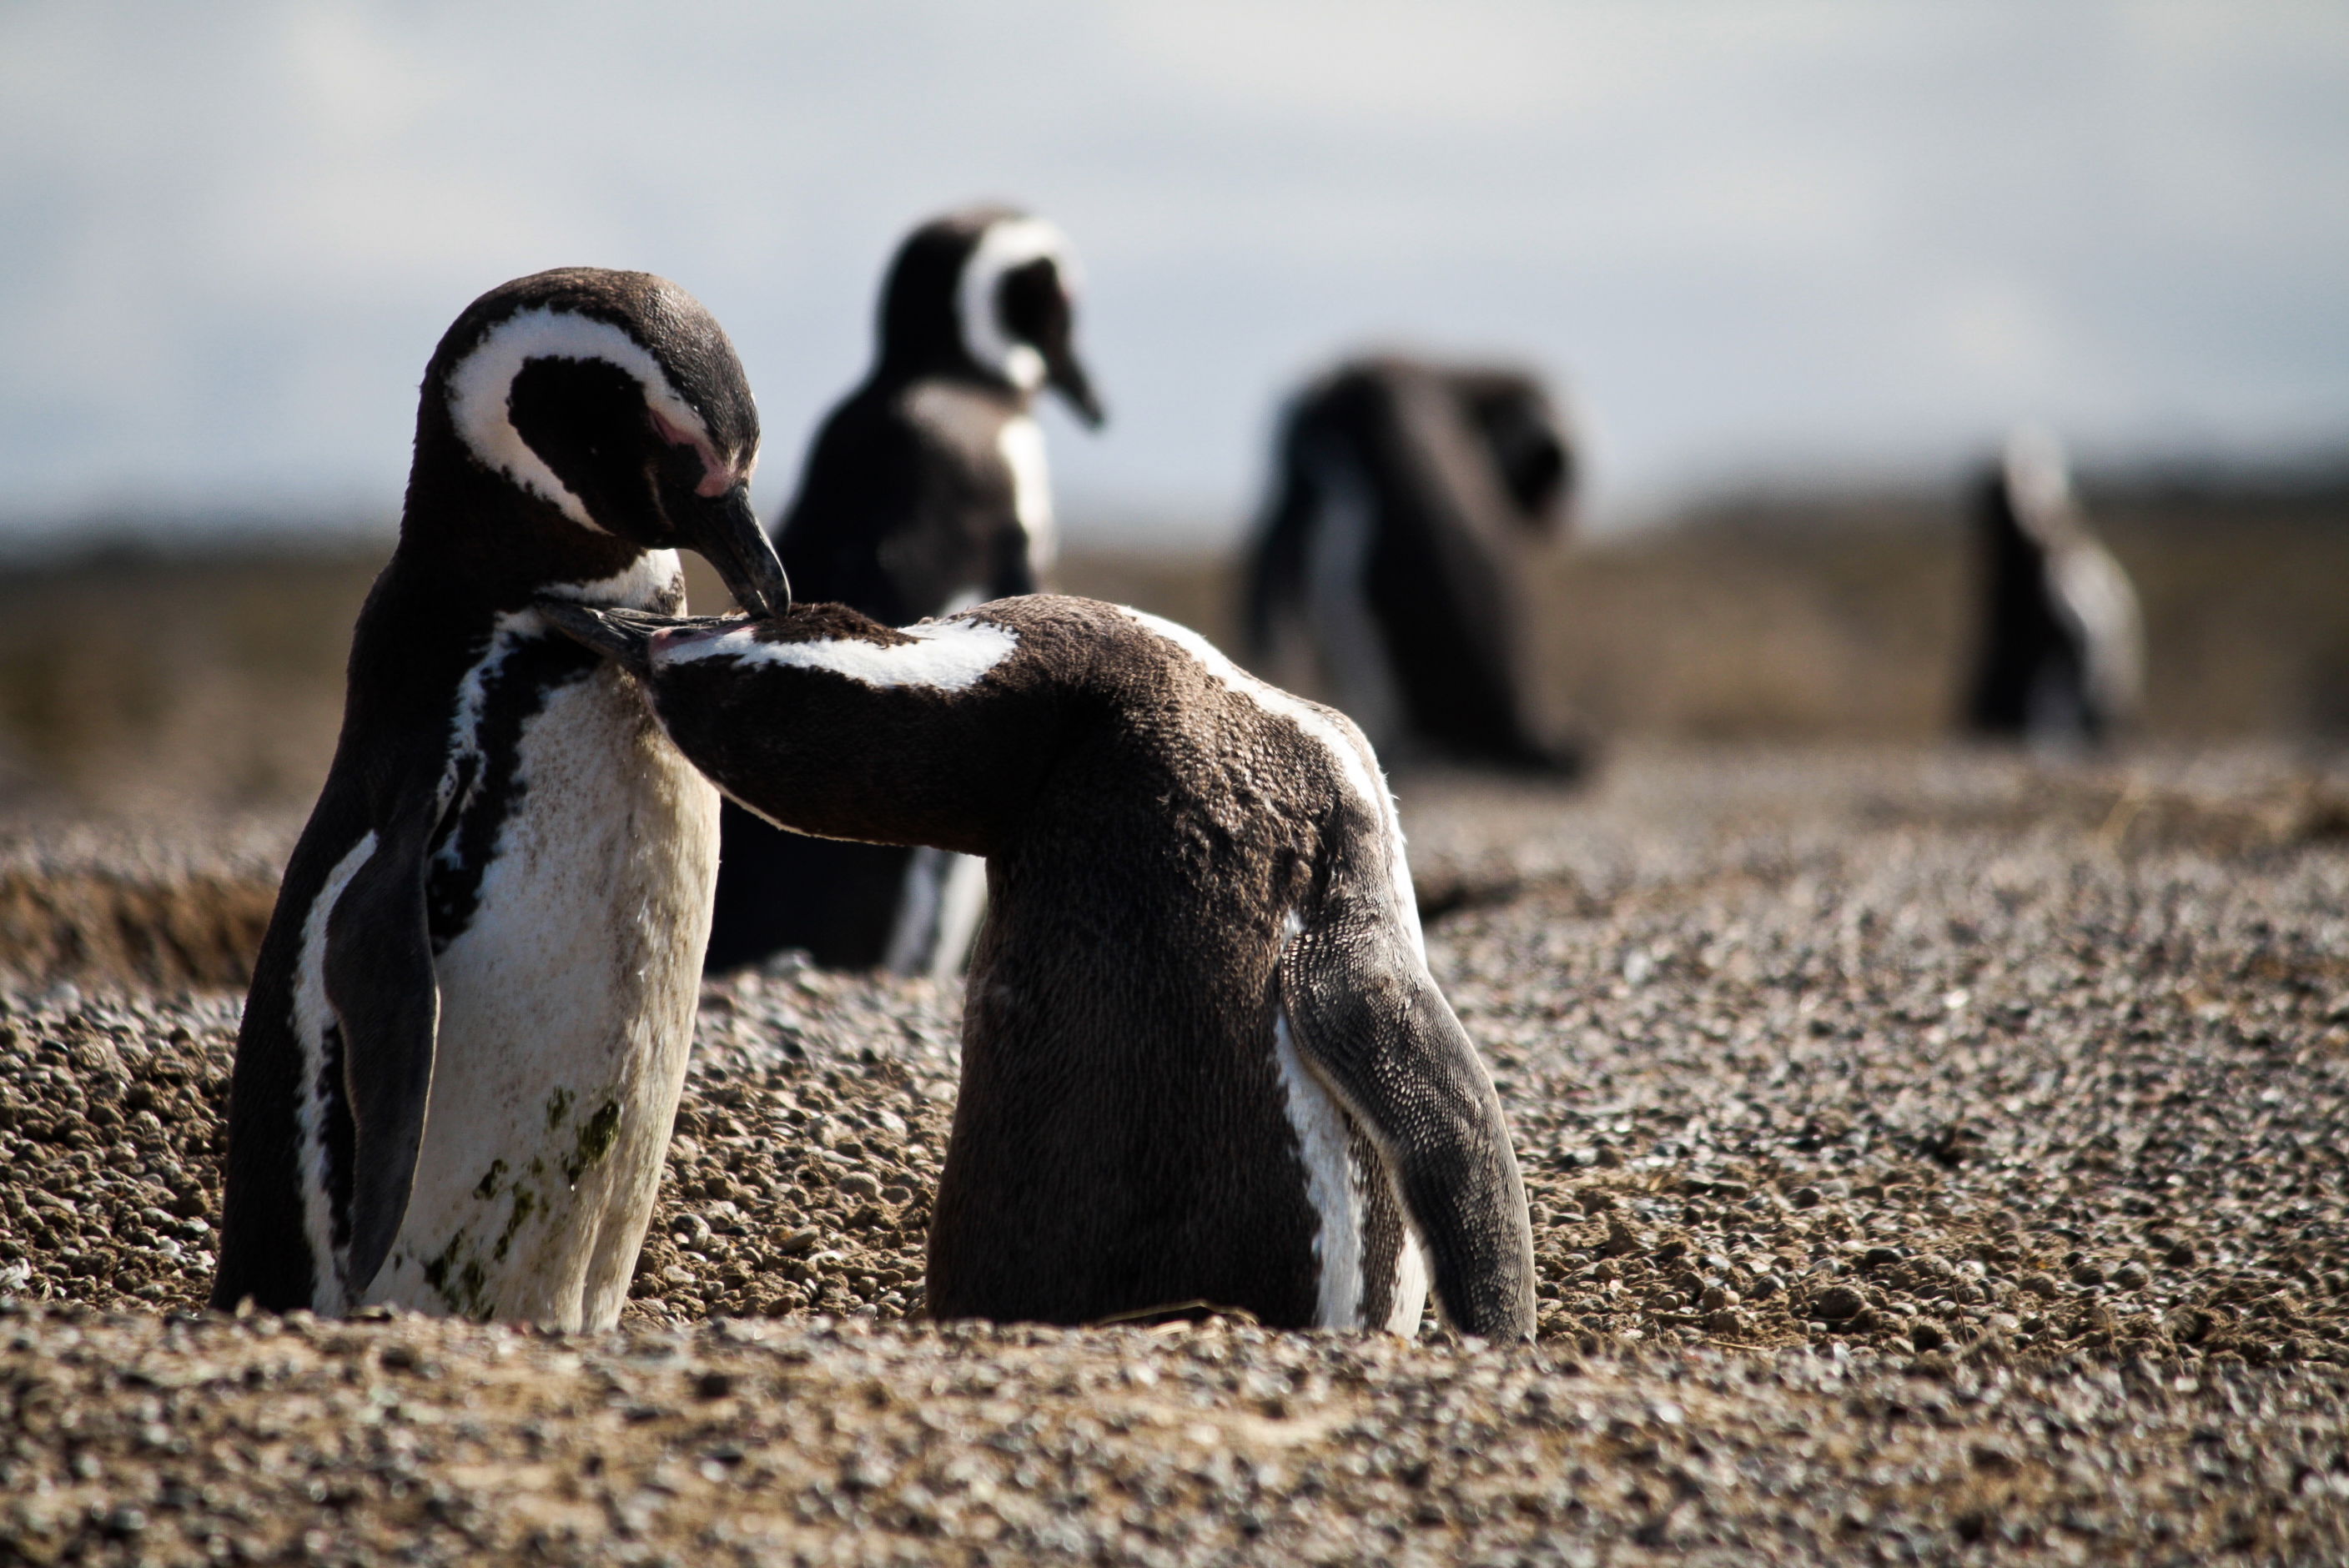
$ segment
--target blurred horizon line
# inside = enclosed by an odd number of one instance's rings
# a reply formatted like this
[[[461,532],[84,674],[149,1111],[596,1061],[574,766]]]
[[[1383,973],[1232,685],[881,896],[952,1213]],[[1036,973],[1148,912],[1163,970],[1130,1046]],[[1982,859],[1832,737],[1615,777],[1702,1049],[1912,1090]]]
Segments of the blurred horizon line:
[[[143,497],[51,511],[0,511],[0,571],[19,571],[118,556],[146,558],[281,553],[329,554],[386,546],[397,534],[400,506],[356,497],[285,495],[174,504]],[[1845,521],[1864,513],[1884,522],[1912,522],[1951,509],[1994,448],[1986,442],[1968,461],[1749,465],[1578,519],[1577,533],[1586,540],[1616,541],[1758,513],[1792,527],[1806,508]],[[2091,511],[2100,503],[2349,501],[2349,433],[2342,438],[2255,455],[2223,451],[2085,455],[2074,462],[2075,480]],[[1195,556],[1238,549],[1253,529],[1255,510],[1168,497],[1114,496],[1079,490],[1061,494],[1058,508],[1066,549],[1139,555]]]

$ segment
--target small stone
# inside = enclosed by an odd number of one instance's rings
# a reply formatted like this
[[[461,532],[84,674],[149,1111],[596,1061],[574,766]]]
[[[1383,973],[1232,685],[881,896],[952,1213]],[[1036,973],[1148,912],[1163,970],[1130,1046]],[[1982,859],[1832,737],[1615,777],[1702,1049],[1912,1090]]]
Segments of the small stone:
[[[1845,1285],[1836,1285],[1823,1292],[1814,1299],[1811,1307],[1812,1316],[1831,1323],[1843,1322],[1853,1318],[1866,1309],[1867,1303],[1858,1291]]]
[[[1790,1196],[1790,1201],[1795,1208],[1804,1210],[1816,1208],[1824,1202],[1824,1194],[1815,1186],[1805,1186],[1795,1190]]]
[[[2112,1283],[2117,1287],[2124,1290],[2134,1291],[2143,1287],[2149,1282],[2149,1274],[2140,1264],[2130,1262],[2121,1265],[2112,1275]]]
[[[2020,1289],[2044,1298],[2051,1298],[2060,1294],[2060,1284],[2052,1275],[2043,1271],[2033,1271],[2023,1275],[2018,1282]]]
[[[1969,1456],[1974,1468],[1993,1474],[2013,1474],[2020,1468],[2014,1452],[2002,1443],[1995,1440],[1986,1440],[1971,1444]]]
[[[2101,1265],[2093,1259],[2083,1259],[2071,1268],[2070,1276],[2074,1284],[2085,1287],[2099,1285],[2105,1282],[2106,1274]]]

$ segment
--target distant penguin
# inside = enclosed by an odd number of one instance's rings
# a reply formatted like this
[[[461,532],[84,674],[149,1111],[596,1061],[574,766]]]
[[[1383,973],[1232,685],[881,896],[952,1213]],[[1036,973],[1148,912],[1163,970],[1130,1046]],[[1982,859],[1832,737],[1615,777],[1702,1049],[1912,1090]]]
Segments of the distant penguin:
[[[2062,747],[2096,744],[2134,717],[2142,696],[2143,638],[2137,601],[2123,568],[2089,530],[2075,501],[2062,449],[2044,433],[2026,430],[2014,436],[1976,488],[1975,516],[1982,560],[1981,640],[1966,717],[1974,732]]]
[[[1531,1241],[1522,1183],[1495,1087],[1428,970],[1395,811],[1373,753],[1353,724],[1245,674],[1195,632],[1090,599],[1032,595],[893,631],[838,605],[802,605],[776,618],[683,624],[550,603],[548,614],[638,672],[671,738],[734,799],[803,831],[986,856],[989,903],[967,985],[961,1088],[931,1229],[926,1302],[933,1315],[1074,1324],[1204,1304],[1247,1309],[1268,1326],[1381,1326],[1414,1334],[1430,1281],[1444,1317],[1463,1333],[1520,1340],[1534,1327]]]
[[[656,1192],[687,1060],[717,858],[717,794],[663,738],[636,684],[548,626],[538,599],[666,611],[683,604],[678,546],[707,555],[742,603],[781,609],[789,591],[747,497],[760,433],[751,396],[728,336],[682,289],[651,274],[579,268],[541,273],[488,292],[460,314],[426,366],[400,541],[361,611],[350,655],[346,717],[329,777],[288,867],[244,1010],[233,1073],[215,1305],[340,1313],[367,1303],[573,1326],[611,1326],[623,1305]]]
[[[992,205],[960,211],[922,224],[900,246],[883,291],[877,360],[864,382],[829,416],[810,453],[798,494],[780,524],[780,553],[803,598],[840,602],[893,625],[1034,590],[1055,549],[1042,436],[1030,409],[1040,387],[1051,387],[1087,425],[1099,425],[1102,412],[1073,345],[1075,277],[1062,236],[1047,222]],[[978,864],[943,851],[839,843],[781,833],[730,803],[724,811],[722,856],[709,966],[725,970],[797,946],[825,965],[953,975],[965,960],[985,889]]]
[[[1568,429],[1538,380],[1521,372],[1382,356],[1347,363],[1311,385],[1288,407],[1278,439],[1274,490],[1252,553],[1245,617],[1257,665],[1328,693],[1388,756],[1427,755],[1572,775],[1586,761],[1579,745],[1541,734],[1530,711],[1526,641],[1531,631],[1526,581],[1532,567],[1531,547],[1566,527],[1577,470]]]

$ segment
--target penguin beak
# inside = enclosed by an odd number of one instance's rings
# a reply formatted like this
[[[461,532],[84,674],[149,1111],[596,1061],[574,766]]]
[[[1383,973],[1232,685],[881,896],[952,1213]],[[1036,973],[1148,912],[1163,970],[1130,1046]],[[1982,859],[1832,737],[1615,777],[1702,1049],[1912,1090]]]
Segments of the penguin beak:
[[[1105,412],[1084,369],[1066,335],[1061,335],[1058,341],[1045,350],[1048,386],[1052,387],[1088,428],[1099,428],[1105,421]]]
[[[591,650],[613,660],[641,679],[650,679],[650,645],[655,634],[676,623],[670,618],[642,615],[628,611],[595,609],[573,600],[541,594],[535,601],[537,609],[554,626]]]
[[[715,497],[696,496],[678,509],[678,525],[680,542],[702,554],[711,564],[742,609],[754,618],[770,618],[789,609],[792,601],[787,576],[773,546],[751,509],[748,482],[742,480]]]

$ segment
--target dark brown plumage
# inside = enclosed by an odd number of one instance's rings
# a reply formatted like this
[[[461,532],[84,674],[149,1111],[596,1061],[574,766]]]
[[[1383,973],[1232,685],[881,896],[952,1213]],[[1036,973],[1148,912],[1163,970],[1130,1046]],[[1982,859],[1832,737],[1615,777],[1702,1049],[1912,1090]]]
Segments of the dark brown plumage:
[[[1245,609],[1253,655],[1259,666],[1330,695],[1390,756],[1433,753],[1460,760],[1574,774],[1587,762],[1579,743],[1545,733],[1535,718],[1526,649],[1533,607],[1525,584],[1535,544],[1565,530],[1576,480],[1575,456],[1565,424],[1539,380],[1522,371],[1381,356],[1345,363],[1300,391],[1283,417],[1272,491],[1251,556]]]
[[[646,671],[657,713],[680,748],[738,801],[803,832],[986,855],[990,902],[968,985],[962,1089],[931,1234],[929,1302],[935,1314],[1076,1323],[1198,1300],[1247,1308],[1271,1325],[1417,1323],[1418,1292],[1397,1211],[1408,1215],[1446,1316],[1464,1331],[1517,1338],[1532,1329],[1530,1241],[1520,1180],[1491,1079],[1426,970],[1392,805],[1367,745],[1341,717],[1257,683],[1186,630],[1092,600],[1039,595],[994,603],[944,622],[890,630],[837,606],[802,606],[775,620],[676,625],[548,607],[580,636]]]

